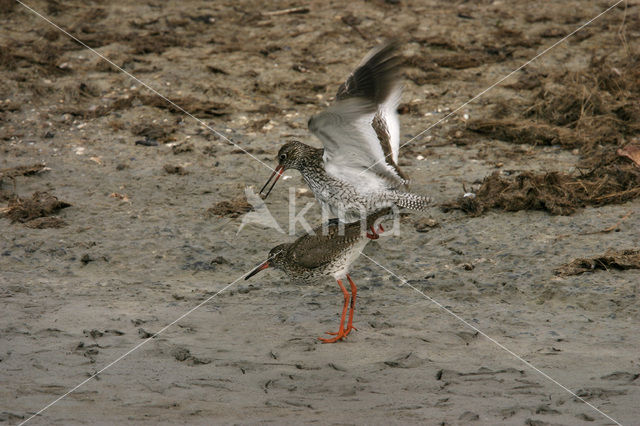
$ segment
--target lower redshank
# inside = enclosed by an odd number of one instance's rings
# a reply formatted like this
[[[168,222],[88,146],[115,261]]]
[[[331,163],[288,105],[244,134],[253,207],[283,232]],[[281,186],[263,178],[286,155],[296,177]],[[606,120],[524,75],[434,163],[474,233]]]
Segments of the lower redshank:
[[[339,329],[335,332],[326,332],[334,338],[318,338],[325,343],[332,343],[344,339],[354,328],[353,321],[357,289],[349,274],[350,267],[359,256],[362,250],[369,241],[360,222],[355,222],[344,225],[334,220],[313,230],[313,233],[302,236],[292,243],[278,245],[271,250],[266,261],[261,264],[246,276],[245,280],[265,269],[271,267],[282,270],[293,282],[307,282],[325,276],[333,276],[342,290],[344,297],[344,302]],[[366,219],[366,230],[377,226],[378,232],[382,231],[381,222],[392,215],[392,208],[386,208],[369,215]],[[346,278],[350,286],[351,294],[345,287],[342,281]],[[349,310],[348,322],[345,327],[346,311]]]

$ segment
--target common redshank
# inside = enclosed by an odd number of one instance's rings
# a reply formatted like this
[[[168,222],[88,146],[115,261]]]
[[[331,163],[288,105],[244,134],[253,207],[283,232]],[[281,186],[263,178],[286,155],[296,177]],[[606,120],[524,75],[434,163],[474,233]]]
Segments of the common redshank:
[[[430,203],[430,198],[400,190],[405,188],[409,180],[397,165],[399,146],[399,124],[397,108],[401,95],[401,86],[399,79],[401,60],[396,42],[390,42],[373,49],[340,87],[333,105],[309,119],[308,129],[322,141],[324,148],[319,149],[297,141],[290,141],[281,147],[277,157],[278,165],[260,192],[262,194],[271,181],[275,179],[263,198],[267,197],[284,171],[297,168],[321,205],[342,221],[348,223],[358,220],[379,209],[395,205],[416,210],[425,210]]]
[[[353,321],[357,290],[356,286],[349,274],[352,263],[357,259],[369,240],[363,230],[359,221],[344,225],[344,232],[341,232],[339,222],[334,220],[325,225],[318,226],[312,233],[304,235],[292,243],[278,245],[271,250],[266,261],[261,264],[246,276],[245,280],[265,269],[271,267],[282,270],[292,281],[305,283],[326,276],[333,276],[342,290],[344,297],[344,302],[339,329],[335,332],[326,332],[334,338],[318,338],[325,343],[332,343],[344,339],[354,328]],[[385,208],[373,213],[366,218],[366,228],[373,228],[392,215],[392,208]],[[351,287],[351,294],[343,284],[345,277]],[[345,328],[346,313],[349,308],[348,322]],[[322,226],[328,227],[328,232],[323,232]]]

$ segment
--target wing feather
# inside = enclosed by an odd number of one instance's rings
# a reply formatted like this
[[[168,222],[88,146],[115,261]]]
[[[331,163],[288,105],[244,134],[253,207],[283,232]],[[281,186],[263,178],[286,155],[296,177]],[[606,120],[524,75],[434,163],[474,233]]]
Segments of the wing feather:
[[[398,43],[393,41],[373,49],[340,87],[336,96],[336,102],[325,111],[309,119],[309,130],[323,142],[325,170],[332,176],[358,186],[363,191],[372,191],[390,188],[396,188],[405,184],[407,179],[397,166],[399,146],[399,122],[396,110],[401,96],[402,88],[398,82],[401,59],[398,53]]]
[[[353,238],[357,236],[350,228],[345,228],[345,235],[337,235],[339,229],[337,225],[330,224],[328,230],[328,235],[322,235],[322,226],[317,227],[314,231],[315,235],[307,234],[297,239],[292,245],[290,249],[296,263],[300,266],[311,269],[318,268],[331,263],[335,257],[335,252],[340,252],[348,249],[352,242]],[[327,251],[327,243],[331,241],[331,250]]]
[[[345,82],[340,86],[336,95],[336,100],[341,100],[354,97],[366,98],[377,104],[384,102],[390,95],[399,76],[399,69],[402,61],[401,57],[397,54],[398,44],[395,40],[374,48],[370,51],[354,71],[350,74]]]
[[[400,143],[400,125],[397,110],[401,98],[402,88],[398,83],[387,100],[379,106],[378,111],[372,123],[384,152],[385,160],[389,166],[391,166],[402,179],[404,184],[408,183],[409,179],[398,166],[398,162]]]
[[[364,190],[375,191],[404,184],[404,180],[398,173],[395,168],[385,161],[385,154],[372,123],[377,112],[377,105],[360,98],[350,98],[336,103],[323,112],[311,118],[309,122],[309,129],[324,143],[324,158],[325,169],[330,175],[353,184]]]

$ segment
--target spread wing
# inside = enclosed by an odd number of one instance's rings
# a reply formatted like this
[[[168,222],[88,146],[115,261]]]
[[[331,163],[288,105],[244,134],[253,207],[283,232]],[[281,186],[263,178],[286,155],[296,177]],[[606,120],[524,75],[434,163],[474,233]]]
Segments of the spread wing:
[[[364,190],[374,190],[389,187],[396,187],[406,183],[406,178],[397,166],[399,143],[399,122],[396,110],[401,96],[401,87],[398,82],[401,60],[397,52],[397,43],[391,42],[372,50],[358,67],[339,88],[335,103],[325,111],[311,118],[308,128],[323,142],[325,170],[334,177],[357,185]]]
[[[309,130],[322,140],[324,147],[324,154],[323,158],[326,172],[334,177],[353,184],[365,190],[375,191],[391,186],[401,185],[403,180],[393,167],[385,161],[385,154],[372,123],[376,114],[376,105],[361,98],[351,98],[337,103],[312,118],[309,123]]]
[[[403,180],[406,184],[409,179],[400,169],[397,165],[398,161],[400,140],[400,125],[397,111],[402,93],[402,87],[398,84],[390,95],[379,107],[372,124],[384,153],[386,162],[392,167]]]

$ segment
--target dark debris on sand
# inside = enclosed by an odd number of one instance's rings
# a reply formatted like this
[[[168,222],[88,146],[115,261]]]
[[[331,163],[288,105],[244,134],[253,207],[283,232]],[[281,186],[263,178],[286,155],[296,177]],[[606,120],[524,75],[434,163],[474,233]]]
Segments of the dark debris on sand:
[[[558,145],[568,148],[575,148],[586,142],[580,135],[568,128],[525,120],[495,119],[489,119],[487,120],[472,120],[467,125],[467,130],[512,143],[538,145]]]
[[[41,218],[36,218],[28,221],[23,224],[29,228],[35,229],[56,228],[60,228],[66,226],[67,224],[63,219],[56,217],[39,217]]]
[[[55,228],[67,225],[62,219],[49,217],[64,208],[72,206],[70,204],[60,200],[56,197],[46,192],[35,192],[31,198],[27,198],[15,197],[9,201],[8,207],[3,210],[4,215],[10,219],[13,223],[18,222],[25,224],[27,227],[40,229],[53,227]]]
[[[171,112],[183,114],[183,111],[174,105],[178,105],[189,113],[199,117],[208,118],[221,116],[229,113],[229,104],[207,100],[203,100],[190,96],[182,97],[172,96],[172,104],[154,94],[149,95],[142,95],[138,97],[142,103],[148,106],[169,110]]]
[[[145,124],[137,124],[132,126],[130,130],[135,136],[144,137],[146,141],[156,141],[161,143],[165,143],[170,142],[175,140],[175,138],[172,133],[173,133],[173,129],[171,127],[157,124],[143,123]]]
[[[0,182],[2,182],[4,178],[8,178],[12,179],[19,176],[27,176],[36,174],[42,171],[46,168],[46,164],[36,163],[36,164],[25,166],[18,166],[4,169],[0,169]]]
[[[592,58],[588,68],[580,72],[565,72],[540,80],[525,79],[529,90],[535,90],[533,105],[527,108],[515,103],[509,105],[499,104],[495,116],[489,119],[479,119],[468,122],[466,128],[468,134],[480,134],[511,143],[538,145],[553,145],[576,150],[582,156],[575,173],[542,173],[524,172],[515,176],[505,176],[495,173],[485,178],[474,197],[463,197],[444,204],[443,209],[460,209],[471,215],[480,215],[488,209],[497,208],[508,211],[527,210],[544,210],[553,214],[566,215],[588,205],[601,205],[625,202],[640,196],[640,169],[635,157],[640,158],[633,141],[640,129],[640,51],[623,54],[623,59]]]
[[[252,210],[251,204],[247,201],[245,196],[240,196],[230,201],[222,201],[217,203],[212,207],[206,210],[209,217],[214,216],[225,216],[233,218],[236,218]]]
[[[593,272],[597,270],[605,270],[616,269],[620,270],[635,269],[640,269],[640,249],[615,250],[610,249],[603,255],[591,258],[578,258],[567,264],[563,265],[555,270],[556,275],[576,275],[588,272]]]
[[[10,168],[0,169],[0,201],[12,200],[15,197],[14,192],[15,190],[16,178],[20,176],[30,176],[42,172],[47,169],[45,164],[37,163],[32,165],[11,167]],[[13,190],[3,190],[2,187],[3,180],[9,180],[13,182],[14,186]]]
[[[640,196],[640,168],[632,167],[617,160],[612,164],[602,166],[581,175],[576,176],[558,172],[542,173],[524,172],[514,177],[501,176],[500,172],[495,172],[484,179],[481,186],[472,197],[462,196],[456,200],[445,203],[441,206],[444,210],[459,209],[473,216],[479,216],[489,209],[496,208],[508,211],[531,210],[544,210],[557,215],[568,215],[587,205],[601,205],[624,202]]]
[[[167,164],[166,163],[163,167],[164,171],[169,174],[176,174],[182,176],[187,175],[189,172],[179,165]]]

